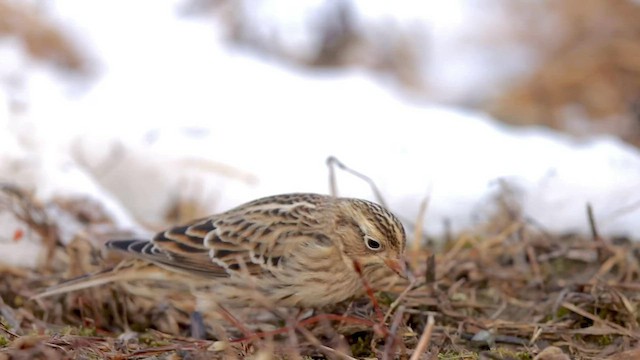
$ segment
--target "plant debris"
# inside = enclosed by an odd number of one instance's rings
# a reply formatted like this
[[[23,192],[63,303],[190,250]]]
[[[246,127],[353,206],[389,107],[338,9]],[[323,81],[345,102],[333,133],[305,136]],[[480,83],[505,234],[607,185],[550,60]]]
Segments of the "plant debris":
[[[468,359],[616,359],[634,358],[640,337],[638,314],[640,299],[640,245],[628,239],[611,239],[599,235],[591,218],[594,237],[574,235],[550,235],[523,219],[518,211],[501,210],[486,226],[430,248],[413,246],[407,255],[415,279],[374,295],[385,320],[381,323],[370,299],[364,298],[313,311],[269,309],[232,309],[232,315],[245,330],[257,335],[248,339],[238,327],[216,314],[195,315],[195,298],[180,289],[153,281],[103,286],[34,301],[28,299],[45,288],[67,278],[113,266],[120,260],[117,256],[102,257],[98,243],[86,240],[94,236],[105,237],[105,225],[114,233],[121,231],[89,203],[57,199],[51,204],[37,204],[27,193],[15,187],[2,186],[0,204],[0,213],[12,214],[29,233],[41,234],[43,247],[51,246],[50,260],[33,269],[7,265],[1,267],[0,296],[0,359],[53,359],[90,358],[133,359],[289,358]],[[83,234],[64,246],[58,233],[66,225],[57,222],[80,218]],[[39,210],[55,205],[65,216],[45,217]],[[13,229],[2,229],[2,238],[13,233]]]

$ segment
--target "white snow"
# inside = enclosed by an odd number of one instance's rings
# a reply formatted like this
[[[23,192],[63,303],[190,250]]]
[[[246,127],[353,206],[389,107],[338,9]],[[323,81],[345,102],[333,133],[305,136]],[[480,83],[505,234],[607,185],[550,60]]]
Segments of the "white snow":
[[[296,191],[329,192],[326,158],[331,155],[377,182],[390,208],[408,220],[415,220],[420,202],[428,195],[427,232],[442,235],[444,219],[450,219],[455,232],[481,222],[492,194],[498,190],[496,179],[505,179],[519,189],[525,213],[551,231],[588,231],[584,205],[592,203],[603,234],[639,235],[640,211],[633,208],[640,198],[634,191],[640,180],[640,153],[615,139],[601,138],[580,142],[552,131],[538,128],[517,129],[502,125],[482,114],[407,100],[387,89],[376,79],[360,71],[304,71],[268,61],[222,45],[216,24],[178,16],[173,2],[134,0],[126,2],[53,1],[53,10],[99,60],[100,77],[84,93],[52,76],[47,68],[30,63],[27,80],[29,110],[23,115],[10,114],[0,89],[0,178],[31,187],[45,200],[59,194],[91,194],[104,201],[124,226],[135,227],[132,217],[148,224],[159,224],[176,196],[198,198],[209,212],[221,211],[260,196]],[[339,171],[339,195],[374,198],[367,184]],[[11,237],[0,236],[0,252],[9,251],[3,239]]]

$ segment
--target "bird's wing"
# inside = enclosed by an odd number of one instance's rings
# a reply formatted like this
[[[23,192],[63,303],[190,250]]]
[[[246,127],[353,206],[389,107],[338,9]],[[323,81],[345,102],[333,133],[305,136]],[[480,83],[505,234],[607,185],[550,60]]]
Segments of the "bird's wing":
[[[229,276],[229,270],[238,271],[247,271],[251,274],[258,274],[273,266],[278,266],[283,256],[304,242],[320,242],[325,246],[332,241],[319,231],[326,215],[326,211],[319,211],[321,207],[326,205],[327,199],[321,196],[306,194],[293,194],[257,200],[224,213],[197,220],[185,225],[171,228],[156,235],[151,241],[131,240],[117,240],[106,243],[109,248],[125,251],[169,269],[214,278]]]

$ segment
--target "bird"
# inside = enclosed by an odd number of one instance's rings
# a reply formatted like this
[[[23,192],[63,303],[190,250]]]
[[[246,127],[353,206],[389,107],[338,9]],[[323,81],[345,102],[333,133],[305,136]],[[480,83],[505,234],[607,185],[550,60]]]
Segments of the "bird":
[[[106,248],[128,254],[132,258],[124,265],[62,283],[34,296],[38,298],[113,282],[149,279],[183,282],[200,291],[206,290],[213,302],[234,307],[254,306],[258,301],[281,307],[317,308],[341,302],[365,294],[364,282],[375,285],[382,274],[394,274],[406,279],[407,270],[404,255],[406,236],[403,225],[395,215],[381,205],[367,200],[309,193],[290,193],[260,198],[215,215],[202,218],[160,232],[150,239],[114,240],[106,242]]]

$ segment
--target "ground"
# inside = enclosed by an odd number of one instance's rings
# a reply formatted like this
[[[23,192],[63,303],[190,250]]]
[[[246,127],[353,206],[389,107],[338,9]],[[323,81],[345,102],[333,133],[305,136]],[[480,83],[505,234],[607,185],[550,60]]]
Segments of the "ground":
[[[415,278],[411,284],[400,284],[387,291],[374,292],[373,298],[366,297],[299,316],[297,322],[290,315],[255,316],[261,309],[245,309],[240,318],[249,332],[260,335],[250,338],[229,323],[199,328],[192,314],[193,301],[187,293],[172,293],[172,288],[156,283],[140,284],[134,287],[118,284],[36,300],[29,299],[46,287],[70,277],[104,268],[118,260],[102,254],[81,237],[64,247],[56,238],[57,221],[71,217],[43,217],[44,209],[55,205],[84,222],[89,233],[93,222],[103,218],[87,210],[94,208],[60,200],[58,204],[39,204],[19,188],[4,186],[1,211],[12,212],[21,223],[31,227],[27,231],[40,234],[49,248],[49,260],[33,269],[4,266],[0,280],[0,359],[130,358],[187,359],[230,358],[314,358],[453,359],[633,359],[638,343],[639,265],[640,245],[623,238],[602,238],[593,224],[591,237],[549,235],[504,202],[501,210],[482,228],[437,242],[428,239],[413,242],[406,251]],[[13,241],[23,241],[24,233],[16,232]],[[189,337],[201,331],[204,340]]]

